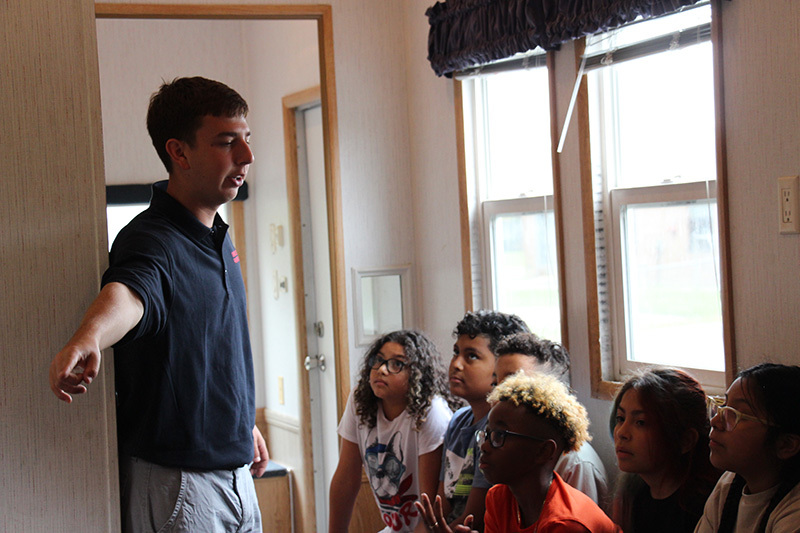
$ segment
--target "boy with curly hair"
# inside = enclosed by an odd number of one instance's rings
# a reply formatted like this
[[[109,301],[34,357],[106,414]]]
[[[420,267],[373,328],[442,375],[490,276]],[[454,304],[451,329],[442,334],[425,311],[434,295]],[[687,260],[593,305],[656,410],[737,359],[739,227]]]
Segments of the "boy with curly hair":
[[[528,333],[519,333],[505,338],[499,343],[495,351],[496,357],[495,369],[496,381],[500,382],[519,371],[529,372],[543,372],[559,379],[566,385],[570,385],[570,357],[566,349],[559,344]],[[605,468],[600,458],[592,446],[587,441],[578,450],[562,454],[554,469],[564,481],[593,499],[602,509],[608,509],[610,502],[609,493]]]
[[[558,379],[542,373],[527,374],[517,373],[498,385],[489,396],[491,408],[486,429],[477,435],[481,445],[480,467],[490,482],[495,484],[488,492],[486,500],[485,533],[620,533],[619,529],[589,497],[564,482],[553,469],[562,452],[576,449],[589,439],[587,411]],[[424,520],[431,531],[451,532],[442,518],[440,501],[437,497],[436,509],[424,495],[418,509],[423,510]],[[468,517],[464,526],[455,527],[456,532],[467,531],[471,521]]]
[[[492,405],[486,430],[479,436],[482,442],[480,466],[489,481],[496,484],[487,494],[485,524],[485,532],[531,532],[544,533],[557,531],[561,533],[582,532],[602,533],[620,530],[589,497],[564,482],[553,469],[563,451],[575,451],[589,439],[587,414],[585,409],[558,379],[542,373],[528,374],[520,373],[510,377],[496,387],[488,399]]]
[[[529,331],[527,326],[518,316],[490,310],[468,311],[454,328],[453,335],[456,339],[448,374],[451,394],[464,400],[468,405],[457,411],[451,420],[444,438],[444,451],[438,493],[442,498],[446,520],[453,525],[462,524],[465,518],[470,514],[476,517],[472,528],[481,531],[483,527],[484,500],[490,485],[477,466],[480,453],[474,437],[475,432],[484,429],[490,407],[486,399],[492,389],[496,347],[505,336]]]

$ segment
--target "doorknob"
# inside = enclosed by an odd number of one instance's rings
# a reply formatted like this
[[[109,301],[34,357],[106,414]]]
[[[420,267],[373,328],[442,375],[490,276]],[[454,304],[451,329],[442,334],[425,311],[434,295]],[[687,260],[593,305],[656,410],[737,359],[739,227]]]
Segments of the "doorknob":
[[[324,354],[320,354],[312,356],[310,355],[305,358],[304,362],[304,366],[307,371],[311,371],[315,367],[320,369],[320,371],[325,371],[326,369],[325,357]]]

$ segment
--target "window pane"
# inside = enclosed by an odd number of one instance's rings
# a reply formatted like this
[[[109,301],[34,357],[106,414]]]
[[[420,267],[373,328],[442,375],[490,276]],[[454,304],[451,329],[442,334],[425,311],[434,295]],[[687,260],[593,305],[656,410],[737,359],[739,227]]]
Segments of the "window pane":
[[[603,357],[614,361],[616,375],[604,367],[604,378],[620,379],[638,364],[661,364],[702,370],[705,385],[719,385],[725,371],[719,272],[719,256],[716,201],[710,191],[716,180],[715,116],[712,43],[699,38],[694,44],[624,61],[602,65],[586,74],[589,83],[590,141],[592,152],[593,200],[598,288],[598,333]],[[686,30],[707,32],[712,12],[708,5],[633,25],[592,38],[589,54],[618,48]],[[640,51],[655,50],[650,42],[639,47]]]
[[[148,204],[142,203],[143,204],[111,205],[107,205],[107,221],[108,239],[109,251],[118,233],[137,215],[148,207]]]
[[[683,182],[712,180],[716,178],[713,73],[711,43],[704,43],[679,50],[659,54],[609,67],[603,75],[612,77],[611,83],[617,123],[615,159],[609,169],[610,187],[631,187]]]
[[[148,207],[150,203],[142,203],[140,204],[117,204],[107,205],[107,226],[109,251],[114,240],[119,232],[137,215]],[[218,213],[225,222],[231,220],[230,214],[230,202],[219,207]]]
[[[497,215],[491,220],[493,269],[494,275],[494,308],[502,311],[519,315],[537,335],[557,342],[561,340],[559,294],[557,270],[555,225],[553,210],[540,213],[518,213]]]
[[[724,370],[724,360],[718,261],[717,207],[715,200],[703,200],[685,204],[646,204],[625,206],[621,210],[624,272],[626,282],[625,301],[629,360],[720,371]]]
[[[552,195],[553,183],[551,152],[548,72],[546,68],[535,68],[530,70],[509,72],[486,77],[483,81],[485,94],[485,141],[487,172],[485,188],[486,194],[485,200]]]

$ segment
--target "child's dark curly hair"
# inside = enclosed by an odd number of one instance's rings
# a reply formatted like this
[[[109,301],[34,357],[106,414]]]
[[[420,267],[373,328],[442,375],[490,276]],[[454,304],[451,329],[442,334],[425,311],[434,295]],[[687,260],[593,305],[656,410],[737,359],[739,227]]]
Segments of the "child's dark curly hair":
[[[570,358],[566,349],[560,344],[538,337],[532,333],[517,333],[504,338],[498,344],[494,352],[495,356],[498,358],[508,354],[520,354],[534,358],[542,370],[556,377],[566,384],[569,385]]]
[[[439,352],[431,340],[420,331],[410,330],[400,330],[380,336],[368,349],[362,361],[358,383],[354,393],[356,410],[361,422],[371,428],[375,427],[379,400],[373,392],[370,383],[371,369],[367,362],[379,352],[386,343],[393,342],[402,345],[407,362],[408,376],[407,410],[415,420],[416,429],[420,428],[435,396],[440,396],[447,401],[452,410],[455,404],[450,394],[445,371]]]
[[[482,309],[477,311],[468,311],[453,331],[453,336],[457,338],[462,335],[468,335],[471,339],[483,334],[489,339],[489,348],[494,354],[498,344],[504,337],[518,333],[531,333],[525,322],[517,315]]]

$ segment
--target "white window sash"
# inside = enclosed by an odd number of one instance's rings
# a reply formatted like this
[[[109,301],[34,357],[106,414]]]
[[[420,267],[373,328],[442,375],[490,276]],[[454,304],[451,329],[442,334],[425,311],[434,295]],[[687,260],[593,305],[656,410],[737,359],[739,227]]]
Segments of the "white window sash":
[[[495,308],[495,278],[496,274],[494,270],[495,259],[494,254],[494,237],[492,233],[493,221],[497,216],[507,214],[531,214],[552,212],[554,208],[554,199],[552,195],[529,197],[486,201],[482,202],[481,216],[482,238],[485,248],[483,256],[483,271],[488,274],[484,277],[483,289],[486,302],[491,308]]]
[[[623,376],[645,367],[652,366],[652,363],[632,361],[628,359],[627,339],[629,326],[626,315],[625,296],[626,282],[624,278],[622,253],[623,251],[621,214],[626,206],[633,205],[680,203],[702,200],[716,199],[716,180],[662,185],[647,187],[610,189],[608,196],[610,217],[607,234],[611,251],[608,256],[609,270],[613,279],[612,288],[608,289],[612,311],[612,349],[615,375]],[[687,367],[683,367],[690,371],[707,390],[716,393],[724,392],[725,372]],[[719,250],[714,250],[714,257],[719,261]]]

